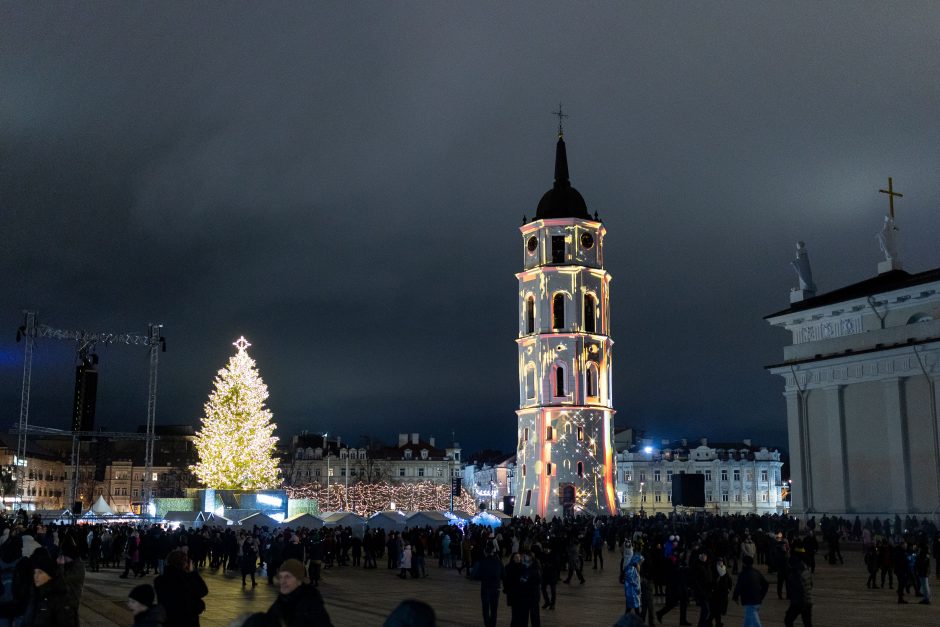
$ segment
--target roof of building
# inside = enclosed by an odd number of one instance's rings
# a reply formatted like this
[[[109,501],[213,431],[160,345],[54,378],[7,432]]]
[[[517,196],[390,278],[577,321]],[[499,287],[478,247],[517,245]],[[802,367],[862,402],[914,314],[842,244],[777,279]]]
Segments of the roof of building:
[[[562,135],[559,134],[556,150],[554,181],[553,187],[544,194],[538,204],[536,215],[536,219],[568,218],[591,219],[584,198],[570,183],[565,143]]]
[[[763,318],[768,319],[779,316],[874,295],[911,287],[930,282],[940,281],[940,268],[912,274],[902,270],[894,270],[880,274],[874,277],[822,294],[794,303],[786,309],[768,315]]]

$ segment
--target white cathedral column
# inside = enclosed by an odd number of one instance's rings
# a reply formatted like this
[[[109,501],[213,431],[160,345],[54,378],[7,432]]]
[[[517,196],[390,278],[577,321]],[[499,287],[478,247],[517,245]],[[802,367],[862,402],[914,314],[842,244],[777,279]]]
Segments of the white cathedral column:
[[[903,513],[910,511],[912,501],[911,496],[910,459],[907,441],[907,422],[903,406],[903,383],[900,377],[892,377],[881,381],[883,390],[884,410],[884,422],[886,430],[886,443],[888,484],[884,486],[873,486],[872,489],[886,489],[890,494],[891,508],[896,512]]]
[[[808,471],[806,449],[808,442],[804,444],[803,411],[799,390],[793,389],[784,393],[787,405],[788,429],[790,453],[791,477],[795,484],[791,488],[791,509],[799,513],[804,513],[812,510],[812,488]],[[754,485],[757,485],[757,472],[755,463]],[[756,487],[754,492],[755,506],[757,501],[757,492]]]
[[[841,513],[848,512],[851,507],[851,499],[847,465],[845,438],[845,416],[843,398],[844,385],[834,385],[823,388],[826,409],[824,414],[827,418],[829,471],[832,485],[843,486],[841,490],[831,495],[833,511]]]

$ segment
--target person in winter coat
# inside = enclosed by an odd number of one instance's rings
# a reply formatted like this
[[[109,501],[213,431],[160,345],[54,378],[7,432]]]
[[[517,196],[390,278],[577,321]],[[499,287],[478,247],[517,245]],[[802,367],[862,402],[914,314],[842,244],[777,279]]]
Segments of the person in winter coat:
[[[753,568],[754,559],[746,554],[742,559],[742,569],[737,580],[732,597],[735,602],[740,602],[744,609],[744,620],[743,627],[761,627],[759,616],[760,606],[769,589],[770,584],[760,572]]]
[[[497,618],[501,585],[504,571],[502,563],[495,553],[493,545],[488,545],[485,550],[485,555],[479,566],[478,573],[481,585],[481,601],[484,627],[495,627]]]
[[[255,575],[257,567],[259,547],[257,539],[253,536],[248,536],[243,539],[241,547],[240,563],[242,579],[242,587],[247,586],[246,577],[250,576],[253,588],[257,586]]]
[[[710,606],[711,614],[711,620],[715,627],[723,627],[722,616],[727,615],[728,603],[728,599],[732,586],[732,580],[726,564],[722,558],[718,558],[715,563],[714,584],[712,591]]]
[[[624,569],[624,590],[626,605],[626,614],[639,614],[641,606],[641,579],[639,571],[640,564],[643,560],[642,556],[638,554],[632,554]]]
[[[203,599],[208,593],[208,589],[198,572],[194,571],[187,554],[183,550],[175,549],[167,555],[164,573],[154,578],[154,586],[159,604],[165,608],[167,618],[166,624],[175,627],[199,627],[199,615],[206,609]]]
[[[532,627],[540,627],[539,601],[540,589],[540,571],[538,563],[528,551],[522,553],[521,560],[507,567],[505,584],[508,602],[512,609],[512,614],[510,627],[525,627],[531,623]]]
[[[691,584],[695,602],[699,606],[700,610],[697,627],[707,627],[711,614],[710,602],[712,593],[714,586],[714,577],[708,563],[708,556],[706,552],[700,551],[690,568],[691,572]]]
[[[72,605],[72,601],[65,582],[57,565],[45,549],[37,549],[30,559],[33,570],[33,582],[34,586],[21,627],[78,627],[77,611]]]
[[[155,593],[153,587],[148,584],[143,584],[132,589],[128,596],[127,605],[133,616],[133,627],[164,627],[166,619],[166,613],[163,607],[155,604]]]
[[[790,604],[785,614],[784,621],[786,627],[793,627],[796,617],[800,616],[805,627],[812,627],[812,612],[813,598],[812,594],[813,584],[813,578],[809,569],[800,558],[798,554],[793,554],[790,559],[788,575],[788,584]]]
[[[317,589],[311,585],[303,563],[295,559],[287,559],[281,565],[278,572],[278,584],[280,593],[266,614],[268,624],[283,627],[333,627],[330,618],[325,608],[323,600]]]
[[[410,544],[406,542],[402,551],[400,562],[400,572],[398,576],[403,579],[407,579],[407,573],[411,570],[412,562],[412,548]]]

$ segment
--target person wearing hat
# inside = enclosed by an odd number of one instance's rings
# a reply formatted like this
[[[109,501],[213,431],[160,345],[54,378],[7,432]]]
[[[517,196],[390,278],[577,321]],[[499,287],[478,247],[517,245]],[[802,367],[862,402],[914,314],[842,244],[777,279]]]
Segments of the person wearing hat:
[[[267,616],[270,623],[288,627],[331,627],[332,623],[324,605],[323,599],[317,589],[311,585],[305,567],[301,561],[292,558],[284,561],[279,567],[278,576],[279,595],[268,611]]]
[[[78,627],[77,610],[72,607],[72,601],[58,566],[45,549],[40,548],[35,551],[29,559],[33,568],[33,582],[34,588],[22,622],[22,627]]]
[[[127,605],[134,617],[133,627],[164,627],[166,619],[166,612],[162,606],[155,604],[155,590],[150,584],[141,584],[132,589],[128,596]]]

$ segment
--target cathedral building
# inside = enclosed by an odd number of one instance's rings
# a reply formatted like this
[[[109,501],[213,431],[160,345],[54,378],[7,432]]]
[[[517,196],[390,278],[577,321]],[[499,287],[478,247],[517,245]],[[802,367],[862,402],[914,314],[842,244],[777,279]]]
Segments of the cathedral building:
[[[514,483],[516,515],[549,517],[587,513],[613,514],[617,513],[611,384],[611,351],[609,297],[610,274],[604,269],[603,247],[606,230],[596,214],[590,215],[582,195],[570,184],[564,138],[560,128],[556,150],[554,186],[539,201],[535,218],[519,227],[523,270],[517,274],[519,311],[518,348],[519,387],[518,436]]]
[[[797,248],[797,258],[793,263],[801,283],[791,291],[790,307],[765,317],[771,325],[787,331],[792,343],[784,348],[783,361],[767,368],[783,379],[789,432],[793,513],[805,515],[822,514],[861,515],[925,514],[935,516],[940,508],[940,425],[937,414],[940,373],[940,268],[912,274],[903,270],[899,259],[893,202],[896,195],[888,181],[892,206],[879,239],[884,256],[874,277],[818,295],[810,273],[808,256],[801,242]]]

